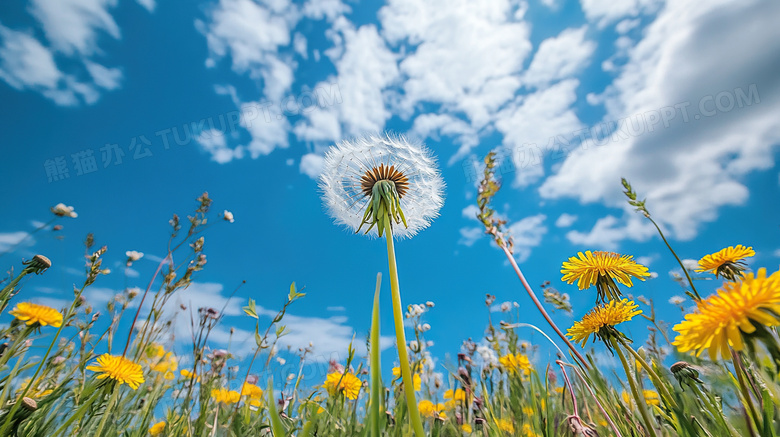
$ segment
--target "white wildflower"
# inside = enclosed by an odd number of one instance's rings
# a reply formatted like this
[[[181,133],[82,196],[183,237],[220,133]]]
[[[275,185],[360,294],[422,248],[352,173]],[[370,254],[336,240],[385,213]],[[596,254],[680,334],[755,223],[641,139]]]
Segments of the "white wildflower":
[[[417,327],[420,332],[426,332],[430,330],[431,328],[430,324],[426,323],[425,323]]]
[[[677,295],[671,297],[668,301],[670,304],[679,306],[685,302],[685,298],[681,296]]]
[[[223,214],[223,218],[224,220],[229,222],[232,223],[234,222],[234,217],[233,213],[227,210],[224,210]]]
[[[144,257],[144,253],[136,251],[132,250],[134,251],[126,251],[126,255],[128,258],[128,262],[134,262],[139,260]]]
[[[410,237],[428,226],[438,214],[443,202],[444,183],[437,168],[435,160],[424,146],[412,143],[401,137],[384,135],[366,137],[350,141],[342,141],[328,151],[320,181],[324,204],[337,224],[344,225],[356,232],[364,225],[365,214],[369,206],[375,183],[382,180],[391,181],[399,198],[400,207],[407,226],[391,219],[394,237]],[[370,236],[380,236],[378,226],[373,226],[369,232]]]
[[[512,307],[512,303],[510,302],[503,302],[500,306],[501,313],[502,312],[508,312],[510,311]]]
[[[414,352],[418,351],[419,349],[419,343],[415,340],[413,340],[409,342],[409,348]]]
[[[478,345],[476,352],[481,356],[482,362],[484,366],[498,366],[499,363],[497,355],[493,349],[485,345]]]
[[[58,203],[58,204],[54,206],[51,210],[56,216],[63,217],[67,216],[68,217],[75,218],[79,215],[74,211],[74,207],[70,206],[66,206],[66,205],[62,203]]]
[[[426,304],[427,307],[431,308],[435,306],[434,302],[430,301],[427,301]]]

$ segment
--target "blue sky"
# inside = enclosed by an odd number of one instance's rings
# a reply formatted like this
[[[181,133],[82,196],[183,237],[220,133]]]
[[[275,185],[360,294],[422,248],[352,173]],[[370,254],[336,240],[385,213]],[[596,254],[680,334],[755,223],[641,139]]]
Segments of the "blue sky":
[[[421,140],[437,155],[448,190],[441,217],[416,237],[396,244],[404,303],[436,302],[429,314],[431,353],[442,363],[457,353],[464,338],[481,339],[487,318],[484,293],[519,303],[523,321],[545,327],[500,252],[485,238],[473,216],[475,188],[470,164],[495,147],[508,158],[496,207],[510,222],[517,246],[516,256],[532,285],[548,280],[571,297],[577,319],[592,306],[595,295],[560,283],[560,263],[579,251],[605,249],[635,255],[658,275],[631,291],[655,299],[661,316],[674,324],[681,313],[666,300],[682,292],[669,276],[676,266],[650,224],[624,203],[619,177],[629,178],[684,259],[695,259],[729,245],[748,244],[758,252],[749,265],[774,269],[780,262],[780,174],[776,165],[780,152],[780,30],[775,24],[780,7],[776,1],[524,1],[488,0],[483,2],[400,0],[385,4],[314,0],[308,2],[233,0],[194,2],[83,0],[38,0],[0,4],[0,92],[5,154],[0,166],[5,181],[0,187],[7,208],[0,225],[0,251],[15,250],[0,259],[6,269],[39,252],[50,257],[55,266],[43,276],[26,280],[23,298],[58,305],[80,281],[84,235],[93,231],[113,273],[100,278],[90,296],[104,302],[126,286],[145,286],[165,251],[170,215],[186,216],[203,190],[212,196],[214,216],[225,209],[235,213],[235,223],[217,222],[206,234],[207,267],[177,299],[193,306],[218,306],[243,280],[247,280],[226,312],[225,325],[239,328],[233,348],[249,347],[245,332],[253,327],[239,309],[250,296],[271,311],[281,305],[290,282],[306,287],[307,297],[290,308],[291,335],[283,341],[295,348],[314,342],[316,357],[343,356],[353,333],[361,344],[367,331],[375,274],[388,270],[383,242],[353,235],[333,225],[323,210],[316,182],[327,147],[341,139],[388,129]],[[51,217],[49,208],[60,202],[74,206],[79,218],[59,220],[65,229],[28,234]],[[388,281],[385,273],[382,329],[392,335]],[[122,266],[128,249],[147,253],[125,277]],[[641,321],[629,325],[638,344],[647,336]],[[558,313],[555,318],[565,330],[574,319]],[[91,154],[95,168],[75,164]],[[712,280],[700,286],[709,292],[718,285]],[[547,347],[536,358],[545,363]],[[524,335],[539,345],[539,335]],[[383,356],[392,363],[392,347]]]

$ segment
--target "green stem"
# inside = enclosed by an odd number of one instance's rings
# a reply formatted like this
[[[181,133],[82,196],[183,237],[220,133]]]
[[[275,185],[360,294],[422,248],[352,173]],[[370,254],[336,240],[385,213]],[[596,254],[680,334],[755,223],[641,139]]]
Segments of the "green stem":
[[[647,217],[656,228],[667,247],[671,252],[681,267],[695,296],[697,300],[701,300],[701,297],[695,288],[693,281],[684,265],[665,237],[662,231],[658,225],[648,214]]]
[[[566,344],[580,363],[586,370],[590,370],[587,362],[577,350],[575,347],[559,328],[558,328],[532,290],[525,278],[511,253],[505,245],[501,244],[500,246],[504,252],[524,287],[537,308],[537,309],[557,334]]]
[[[617,341],[613,336],[610,341],[615,349],[624,368],[632,394],[637,404],[637,406],[645,424],[648,433],[653,437],[657,437],[656,431],[652,424],[649,414],[646,408],[646,402],[639,392],[625,357]]]
[[[662,380],[652,368],[631,346],[627,344],[625,340],[621,338],[622,339],[618,339],[619,343],[623,345],[633,356],[648,373],[655,386],[658,388],[662,395],[668,399],[668,401],[672,407],[676,407],[676,402],[667,388],[662,382]]]
[[[381,421],[381,415],[383,411],[381,403],[382,396],[380,336],[380,322],[379,301],[381,282],[381,273],[378,273],[374,299],[372,318],[370,341],[371,390],[370,395],[369,418],[372,436],[380,437],[381,433],[380,427]]]
[[[751,435],[755,436],[756,432],[754,427],[760,427],[757,414],[745,381],[743,373],[744,370],[741,362],[738,357],[737,352],[732,349],[731,351],[733,366],[734,364],[734,370],[737,376],[739,388],[748,411],[749,415],[746,420]]]
[[[85,414],[87,410],[98,396],[102,396],[104,390],[100,389],[94,391],[85,401],[83,405],[74,413],[55,431],[50,435],[57,436],[62,435],[67,428],[76,420],[81,418]]]
[[[95,434],[93,434],[97,437],[102,437],[102,432],[109,417],[113,406],[117,401],[121,387],[118,383],[113,386],[113,391],[102,417]]]
[[[74,312],[76,305],[87,285],[86,282],[76,294],[69,309],[65,315],[62,322],[43,357],[27,385],[19,397],[20,399],[26,396],[30,388],[38,376],[57,341],[62,331],[69,321]],[[17,401],[13,406],[7,416],[7,418],[0,429],[0,436],[8,435],[8,430],[10,426],[12,418],[22,403]]]
[[[398,352],[403,383],[403,390],[405,394],[409,416],[413,428],[418,437],[425,437],[423,425],[420,417],[414,392],[414,386],[407,352],[404,328],[404,320],[399,285],[391,224],[389,218],[385,220],[385,226],[389,268],[393,309],[394,321]]]

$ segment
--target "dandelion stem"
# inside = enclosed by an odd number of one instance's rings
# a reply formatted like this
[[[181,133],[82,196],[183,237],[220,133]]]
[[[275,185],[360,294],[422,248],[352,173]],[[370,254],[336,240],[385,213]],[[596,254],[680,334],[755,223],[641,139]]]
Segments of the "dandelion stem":
[[[508,248],[504,244],[500,244],[501,249],[503,250],[505,254],[527,292],[530,297],[541,314],[562,340],[563,340],[585,369],[589,370],[589,366],[585,360],[569,340],[557,326],[546,311],[532,290]]]
[[[405,394],[410,421],[414,430],[418,437],[425,437],[425,434],[415,398],[413,381],[406,346],[406,342],[404,330],[404,321],[397,270],[391,223],[389,217],[385,221],[385,226],[390,278],[394,320],[398,352],[403,383],[403,390]]]
[[[646,402],[644,398],[640,396],[636,383],[632,375],[626,359],[617,341],[613,336],[610,341],[616,351],[623,366],[631,391],[648,432],[653,437],[657,437],[656,431],[652,424],[649,414],[646,408]]]
[[[622,338],[618,338],[618,342],[624,346],[633,356],[638,363],[647,371],[655,386],[660,390],[662,395],[667,398],[668,401],[673,407],[677,405],[671,394],[663,383],[661,379],[651,366]]]

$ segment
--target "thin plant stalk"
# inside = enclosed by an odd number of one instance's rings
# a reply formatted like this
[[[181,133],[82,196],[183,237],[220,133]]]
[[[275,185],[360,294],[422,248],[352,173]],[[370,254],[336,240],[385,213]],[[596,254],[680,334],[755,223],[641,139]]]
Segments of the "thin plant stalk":
[[[654,225],[657,230],[663,241],[666,245],[675,258],[678,263],[681,267],[687,279],[691,289],[697,301],[701,300],[701,297],[695,288],[693,281],[684,265],[665,237],[662,231],[656,222],[648,215],[646,216],[648,220]]]
[[[539,311],[548,323],[558,335],[563,340],[585,369],[589,370],[589,367],[586,361],[560,329],[558,328],[532,290],[521,271],[514,258],[505,245],[499,245],[505,254],[527,292],[530,297]]]
[[[755,436],[756,434],[755,428],[760,426],[757,413],[754,406],[743,374],[744,369],[737,353],[732,348],[731,352],[733,365],[734,365],[734,370],[737,376],[738,383],[741,394],[744,399],[744,404],[746,405],[748,412],[746,419],[747,424],[750,431],[751,435]]]
[[[63,321],[52,339],[48,348],[31,378],[18,398],[21,399],[25,397],[38,376],[57,342],[62,331],[68,323],[69,319],[73,314],[77,304],[83,292],[87,286],[86,282],[77,293],[68,310],[63,319]],[[0,430],[0,436],[8,435],[8,430],[11,424],[11,421],[14,415],[22,403],[17,401],[11,408]]]
[[[649,414],[646,408],[646,401],[640,394],[637,388],[636,382],[632,376],[628,363],[617,341],[613,337],[610,341],[616,351],[623,366],[631,391],[643,420],[648,431],[652,437],[657,437],[656,431],[652,424]]]
[[[381,282],[381,273],[378,273],[375,291],[373,307],[370,341],[370,360],[371,390],[370,395],[369,418],[372,436],[380,437],[381,433],[380,426],[381,424],[382,404],[381,358],[380,341],[380,321],[379,302]]]
[[[413,381],[406,346],[406,342],[404,328],[404,320],[398,279],[395,253],[392,233],[392,229],[389,218],[385,222],[385,226],[387,247],[393,309],[396,338],[404,391],[411,425],[418,437],[425,437],[425,433],[418,409],[414,391]]]
[[[113,391],[102,417],[95,434],[96,437],[101,437],[102,433],[107,421],[111,414],[111,410],[116,402],[117,402],[120,390],[120,386],[118,384],[113,387]]]
[[[560,362],[560,360],[557,360],[561,366],[568,366],[572,368],[578,376],[588,390],[592,398],[597,405],[599,409],[614,432],[616,437],[623,437],[616,425],[613,421],[600,401],[588,383],[585,377],[581,374],[579,369],[571,364]]]
[[[666,397],[673,407],[677,405],[667,387],[662,382],[661,378],[657,374],[652,368],[631,346],[627,344],[625,340],[619,338],[618,342],[626,348],[640,365],[647,371],[655,386],[662,392],[661,394]]]

